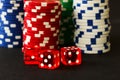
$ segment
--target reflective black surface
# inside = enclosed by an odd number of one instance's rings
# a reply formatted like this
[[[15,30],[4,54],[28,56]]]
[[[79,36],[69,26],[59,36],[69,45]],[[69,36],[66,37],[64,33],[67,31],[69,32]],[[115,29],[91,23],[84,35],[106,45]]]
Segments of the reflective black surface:
[[[119,48],[120,42],[120,38],[112,38],[111,43],[112,41],[112,48],[110,52],[105,54],[99,55],[83,55],[83,60],[82,65],[73,67],[66,67],[62,65],[57,69],[55,70],[48,70],[40,69],[36,66],[25,66],[23,62],[23,54],[21,53],[21,49],[0,49],[0,80],[82,80],[80,79],[85,80],[91,79],[96,80],[120,80],[120,62],[120,46]]]

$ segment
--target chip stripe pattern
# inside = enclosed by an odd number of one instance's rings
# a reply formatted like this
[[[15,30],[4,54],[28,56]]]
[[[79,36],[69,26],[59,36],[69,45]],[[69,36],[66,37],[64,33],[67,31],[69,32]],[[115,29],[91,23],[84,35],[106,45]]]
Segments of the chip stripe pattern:
[[[24,13],[23,8],[23,1],[21,0],[1,0],[0,3],[0,47],[7,48],[15,48],[22,47],[22,35],[23,19],[24,15],[23,11]]]
[[[109,10],[110,12],[109,3],[108,5],[109,1],[110,0],[73,0],[73,6],[74,10],[73,11],[73,15],[75,26],[74,41],[76,46],[81,48],[82,52],[82,53],[89,54],[100,54],[105,53],[109,51],[110,51],[110,38],[111,24],[109,18]]]
[[[61,10],[61,5],[60,1],[56,0],[45,0],[41,1],[37,0],[33,0],[27,1],[29,0],[24,0],[24,12],[25,10],[24,17],[23,35],[23,44],[22,51],[24,54],[24,60],[25,64],[30,65],[38,65],[40,69],[41,68],[50,69],[54,69],[58,67],[60,65],[59,56],[59,49],[58,51],[59,45],[59,30],[60,26]],[[51,60],[55,59],[55,62]],[[54,56],[58,56],[56,57],[54,59]]]

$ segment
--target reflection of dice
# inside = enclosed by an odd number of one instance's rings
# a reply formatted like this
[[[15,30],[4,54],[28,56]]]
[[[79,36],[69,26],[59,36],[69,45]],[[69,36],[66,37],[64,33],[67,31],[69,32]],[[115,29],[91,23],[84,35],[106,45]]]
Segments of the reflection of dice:
[[[24,63],[27,65],[34,65],[38,64],[38,51],[34,49],[24,49]]]
[[[38,58],[39,63],[39,65],[38,63],[39,68],[48,69],[54,69],[59,67],[60,63],[60,54],[58,50],[40,50],[39,55],[39,60]]]
[[[61,48],[61,62],[65,65],[77,65],[81,64],[81,51],[78,47],[72,46],[70,47],[65,47]]]

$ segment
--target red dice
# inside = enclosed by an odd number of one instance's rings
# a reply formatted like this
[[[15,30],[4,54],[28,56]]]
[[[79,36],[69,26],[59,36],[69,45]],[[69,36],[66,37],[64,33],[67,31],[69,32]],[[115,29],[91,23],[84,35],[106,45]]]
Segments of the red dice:
[[[24,47],[24,63],[27,65],[37,65],[38,63],[38,50],[29,48],[25,49]]]
[[[39,60],[38,58],[39,63],[39,65],[38,63],[39,68],[48,69],[55,69],[59,67],[60,63],[60,54],[58,50],[40,50],[39,54],[38,52],[39,56]]]
[[[61,48],[61,62],[65,65],[77,65],[81,64],[81,52],[80,48],[73,46],[71,47],[65,47]]]
[[[27,47],[23,47],[24,59],[24,63],[28,65],[38,65],[39,68],[46,69],[55,69],[59,67],[60,66],[60,62],[64,64],[65,65],[70,66],[77,65],[81,64],[82,60],[81,59],[81,52],[80,48],[73,46],[69,47],[65,47],[61,48],[60,52],[59,50],[54,50],[46,49],[48,50],[43,50],[38,47],[31,48]]]

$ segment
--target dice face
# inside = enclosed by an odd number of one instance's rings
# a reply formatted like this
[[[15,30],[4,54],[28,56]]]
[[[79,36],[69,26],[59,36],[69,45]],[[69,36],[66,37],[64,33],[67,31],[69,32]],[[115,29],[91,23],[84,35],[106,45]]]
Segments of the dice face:
[[[37,65],[38,63],[38,51],[37,51],[33,49],[24,49],[24,63],[27,65]]]
[[[58,50],[41,50],[39,53],[39,57],[38,62],[39,60],[39,66],[38,64],[39,68],[48,69],[54,69],[59,67],[60,63],[60,54]]]
[[[78,48],[73,46],[71,47],[65,47],[61,48],[61,62],[65,65],[77,65],[81,64],[81,50]]]

